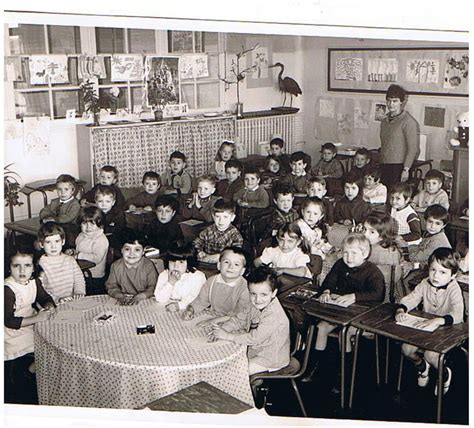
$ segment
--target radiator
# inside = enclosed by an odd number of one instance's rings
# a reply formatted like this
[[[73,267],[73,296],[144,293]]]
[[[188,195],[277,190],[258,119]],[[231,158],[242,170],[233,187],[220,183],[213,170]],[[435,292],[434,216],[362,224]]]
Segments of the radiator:
[[[302,114],[296,114],[271,116],[242,119],[236,120],[236,132],[239,139],[246,149],[248,154],[260,154],[259,144],[268,143],[274,134],[280,134],[285,143],[285,149],[286,153],[291,153],[295,151],[304,149],[303,134],[303,121]]]

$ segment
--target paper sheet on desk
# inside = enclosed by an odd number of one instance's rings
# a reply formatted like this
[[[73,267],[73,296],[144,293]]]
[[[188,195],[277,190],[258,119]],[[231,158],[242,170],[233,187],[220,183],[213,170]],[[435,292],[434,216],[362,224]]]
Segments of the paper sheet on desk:
[[[424,331],[431,332],[435,331],[438,327],[436,326],[425,327],[420,325],[425,321],[427,321],[427,319],[409,314],[407,314],[408,319],[407,317],[405,320],[401,321],[397,321],[396,324],[415,329]]]
[[[191,226],[193,226],[198,225],[203,223],[204,222],[199,220],[193,219],[190,219],[180,222],[180,224]]]
[[[336,301],[336,297],[335,299],[332,295],[330,300],[325,303],[346,308],[350,306],[355,303],[355,300],[351,301],[347,303],[341,303]],[[320,301],[319,299],[316,300]]]
[[[82,320],[82,312],[71,310],[64,310],[66,311],[61,311],[56,313],[51,319],[52,324],[53,323],[70,324],[76,324],[81,322]]]

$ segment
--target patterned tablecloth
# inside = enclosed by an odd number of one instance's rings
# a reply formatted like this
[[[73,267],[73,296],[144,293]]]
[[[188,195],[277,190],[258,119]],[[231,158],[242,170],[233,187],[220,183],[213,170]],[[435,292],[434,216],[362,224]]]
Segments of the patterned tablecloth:
[[[199,382],[204,381],[253,406],[254,404],[249,383],[246,347],[223,341],[207,343],[205,332],[195,326],[202,316],[192,321],[182,321],[178,314],[166,312],[154,299],[149,299],[134,306],[120,306],[115,304],[115,300],[106,296],[91,296],[78,301],[60,305],[49,321],[35,325],[35,354],[39,402],[43,405],[55,405],[106,408],[135,408]],[[93,318],[106,311],[114,312],[116,318],[104,325],[97,325]],[[152,324],[156,325],[156,334],[136,335],[136,326]],[[85,308],[90,302],[99,304],[94,307]]]

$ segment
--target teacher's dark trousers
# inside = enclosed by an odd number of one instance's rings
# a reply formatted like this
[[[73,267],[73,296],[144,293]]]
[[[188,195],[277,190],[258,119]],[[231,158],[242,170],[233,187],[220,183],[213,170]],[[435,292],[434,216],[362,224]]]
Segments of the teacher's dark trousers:
[[[403,169],[404,165],[403,163],[395,164],[380,164],[381,179],[382,183],[386,185],[389,192],[393,184],[400,182]]]

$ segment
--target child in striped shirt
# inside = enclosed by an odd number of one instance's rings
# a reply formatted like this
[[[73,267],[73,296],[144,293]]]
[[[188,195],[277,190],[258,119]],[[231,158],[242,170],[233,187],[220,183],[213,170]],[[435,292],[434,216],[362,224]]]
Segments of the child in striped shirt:
[[[53,299],[55,303],[59,303],[82,297],[86,294],[84,277],[82,272],[74,257],[67,255],[62,252],[65,241],[65,233],[63,228],[58,224],[54,222],[47,222],[41,226],[38,235],[38,240],[41,248],[46,252],[39,260],[39,265],[43,270],[41,279],[45,290]]]

